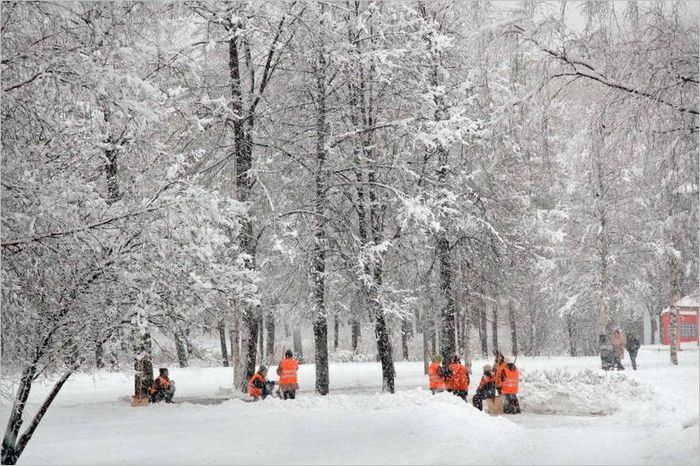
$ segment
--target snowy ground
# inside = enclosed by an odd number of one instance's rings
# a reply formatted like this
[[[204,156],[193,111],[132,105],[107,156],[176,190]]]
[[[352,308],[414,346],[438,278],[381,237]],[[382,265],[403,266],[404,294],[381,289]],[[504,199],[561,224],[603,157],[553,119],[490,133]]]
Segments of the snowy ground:
[[[176,380],[178,404],[133,408],[125,401],[133,386],[127,375],[104,372],[79,375],[70,380],[43,421],[20,460],[20,464],[376,464],[697,464],[700,456],[698,421],[699,354],[696,346],[688,345],[680,355],[680,366],[670,367],[667,348],[643,347],[639,355],[640,370],[609,374],[598,370],[598,358],[519,358],[518,365],[523,373],[520,401],[525,412],[518,416],[490,417],[448,394],[432,396],[427,390],[421,363],[397,363],[397,394],[380,394],[380,367],[374,363],[335,364],[331,366],[331,395],[322,398],[313,392],[314,365],[303,365],[300,370],[301,390],[296,401],[272,400],[250,404],[230,398],[231,370],[224,368],[171,368],[171,376]],[[470,397],[484,362],[475,360]],[[29,403],[37,403],[45,388],[38,388]],[[0,412],[5,420],[10,406],[4,401]]]

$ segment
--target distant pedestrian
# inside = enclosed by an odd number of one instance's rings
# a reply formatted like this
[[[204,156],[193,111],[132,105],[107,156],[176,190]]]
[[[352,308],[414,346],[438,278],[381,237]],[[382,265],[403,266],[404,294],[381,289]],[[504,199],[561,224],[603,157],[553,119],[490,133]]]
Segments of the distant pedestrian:
[[[277,373],[279,377],[278,383],[279,389],[282,395],[283,399],[295,399],[295,392],[299,389],[297,376],[297,372],[299,364],[297,360],[293,356],[293,352],[290,350],[286,350],[285,354],[285,358],[280,361],[277,368]]]
[[[626,348],[629,354],[633,370],[637,370],[637,366],[636,361],[638,351],[641,345],[639,339],[635,335],[631,334],[629,338],[627,339]]]
[[[624,366],[622,365],[622,361],[624,357],[624,350],[626,345],[626,341],[625,336],[619,328],[612,333],[611,342],[615,356],[616,361],[615,362],[616,368],[620,370],[624,370]]]
[[[459,356],[454,355],[452,362],[449,366],[449,375],[446,381],[446,385],[448,392],[450,392],[466,401],[468,392],[469,378],[466,366],[462,365]]]
[[[445,367],[441,365],[442,361],[442,357],[440,355],[436,355],[431,358],[431,363],[428,370],[429,380],[429,388],[433,394],[444,391],[446,387],[446,375]]]

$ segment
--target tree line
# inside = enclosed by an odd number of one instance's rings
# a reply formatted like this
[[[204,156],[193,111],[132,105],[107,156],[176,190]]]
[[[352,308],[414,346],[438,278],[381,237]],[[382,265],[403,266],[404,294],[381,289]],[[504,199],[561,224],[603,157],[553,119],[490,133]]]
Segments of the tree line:
[[[505,323],[511,332],[499,343],[520,354],[596,354],[599,334],[630,327],[697,289],[698,279],[698,31],[693,6],[682,2],[565,2],[555,5],[526,1],[509,8],[483,0],[415,2],[289,0],[265,2],[19,2],[2,4],[2,366],[20,380],[2,447],[3,463],[15,462],[63,383],[80,367],[104,367],[106,354],[114,345],[133,362],[136,396],[144,394],[153,377],[153,331],[172,339],[181,365],[196,352],[191,333],[213,328],[221,341],[223,364],[233,363],[234,385],[242,389],[258,363],[274,357],[276,328],[283,328],[300,354],[302,328],[313,328],[317,392],[329,393],[328,348],[338,348],[338,325],[348,323],[353,351],[370,328],[386,391],[394,392],[394,359],[409,359],[409,344],[421,335],[424,356],[461,354],[467,363],[490,348],[499,348],[497,325]],[[49,397],[22,433],[24,410],[33,382],[48,374],[60,374]],[[674,311],[672,359],[677,364],[677,315]]]

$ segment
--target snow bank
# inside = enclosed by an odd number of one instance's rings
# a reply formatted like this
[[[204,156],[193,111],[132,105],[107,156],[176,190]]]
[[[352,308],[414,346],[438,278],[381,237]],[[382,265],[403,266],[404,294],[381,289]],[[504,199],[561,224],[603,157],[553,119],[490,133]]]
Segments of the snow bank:
[[[572,373],[565,369],[524,372],[521,381],[522,387],[520,400],[523,411],[539,414],[584,415],[608,415],[612,414],[631,401],[652,400],[652,394],[650,390],[642,386],[637,380],[629,378],[623,373],[588,369],[576,373]]]

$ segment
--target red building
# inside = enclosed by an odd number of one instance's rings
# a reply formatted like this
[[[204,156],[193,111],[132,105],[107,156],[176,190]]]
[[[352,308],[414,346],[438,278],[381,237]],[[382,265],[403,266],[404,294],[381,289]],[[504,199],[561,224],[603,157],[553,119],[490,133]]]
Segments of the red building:
[[[698,316],[700,309],[697,298],[687,296],[675,303],[679,311],[679,319],[678,326],[680,342],[694,342],[698,341]],[[666,345],[670,344],[670,310],[667,308],[662,311],[660,318],[661,324],[661,338],[662,344]]]

